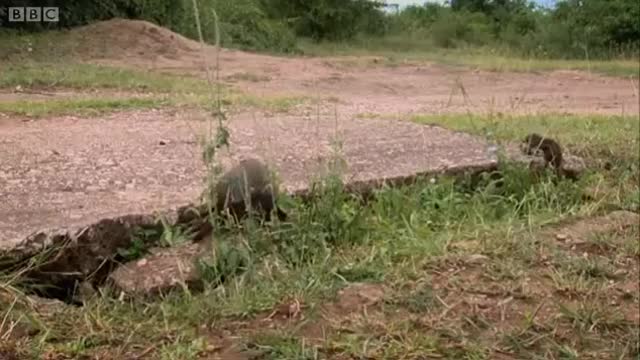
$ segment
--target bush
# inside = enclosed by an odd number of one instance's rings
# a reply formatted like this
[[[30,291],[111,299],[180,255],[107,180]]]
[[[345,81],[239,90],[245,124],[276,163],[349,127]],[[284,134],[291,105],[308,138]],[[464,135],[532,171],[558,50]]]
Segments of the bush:
[[[487,17],[480,13],[457,12],[443,11],[442,16],[433,23],[430,30],[434,43],[438,46],[447,48],[454,47],[460,43],[476,45],[483,45],[488,43],[492,40],[489,21]]]
[[[32,31],[44,30],[44,24],[65,28],[83,25],[93,22],[117,17],[146,20],[171,29],[193,39],[198,39],[196,24],[191,0],[100,0],[89,3],[82,0],[13,0],[12,6],[58,6],[60,10],[60,23],[6,23],[10,26]],[[296,51],[294,33],[283,23],[268,18],[259,0],[198,0],[200,20],[205,41],[212,43],[215,37],[212,8],[218,13],[223,45],[248,49],[265,50],[284,52]]]
[[[503,45],[524,55],[563,58],[583,58],[587,55],[591,58],[605,58],[614,55],[631,55],[637,58],[640,44],[640,4],[635,0],[571,0],[559,1],[555,9],[542,9],[525,0],[490,1],[486,0],[458,0],[453,2],[451,7],[435,4],[408,7],[398,15],[390,16],[389,25],[392,34],[418,34],[427,33],[435,45],[447,48],[456,46],[461,43],[473,45]]]
[[[375,2],[367,0],[260,0],[270,18],[289,24],[298,36],[309,37],[317,41],[326,40],[338,41],[351,39],[361,32],[380,35],[384,33],[387,26],[386,18]]]
[[[265,51],[266,50],[281,52],[296,52],[296,41],[294,33],[284,24],[268,18],[257,0],[237,0],[231,1],[221,0],[200,1],[200,13],[205,40],[212,43],[216,37],[211,8],[215,9],[220,20],[221,41],[223,46]],[[196,37],[196,28],[191,15],[189,21],[182,26],[182,30],[192,37]]]

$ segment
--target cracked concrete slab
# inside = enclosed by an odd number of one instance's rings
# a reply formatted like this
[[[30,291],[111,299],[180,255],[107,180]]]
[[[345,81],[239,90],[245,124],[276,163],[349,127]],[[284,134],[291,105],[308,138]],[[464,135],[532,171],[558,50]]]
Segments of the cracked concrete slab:
[[[132,214],[151,214],[178,208],[194,201],[203,189],[205,174],[198,137],[207,131],[209,123],[201,112],[135,111],[88,119],[67,116],[27,122],[17,121],[0,123],[0,199],[0,252],[10,249],[28,237],[45,229],[75,229],[108,218]],[[497,160],[484,140],[464,133],[450,131],[440,127],[419,125],[411,122],[373,119],[338,119],[333,115],[263,117],[257,114],[244,113],[233,116],[229,124],[232,142],[231,154],[225,151],[220,154],[224,166],[243,157],[256,156],[270,163],[279,175],[287,192],[303,191],[324,160],[331,156],[336,138],[341,142],[341,153],[348,165],[344,180],[360,183],[411,176],[422,173],[469,169],[480,169],[494,167]]]

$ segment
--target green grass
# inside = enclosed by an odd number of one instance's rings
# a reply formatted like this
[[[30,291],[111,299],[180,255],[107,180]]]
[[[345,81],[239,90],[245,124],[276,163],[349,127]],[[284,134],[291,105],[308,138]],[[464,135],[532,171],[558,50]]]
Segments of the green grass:
[[[629,311],[637,306],[610,288],[618,284],[614,274],[621,269],[635,273],[640,269],[624,265],[634,253],[613,246],[639,236],[637,227],[624,234],[626,240],[604,234],[598,240],[598,250],[610,259],[584,258],[582,252],[560,247],[556,238],[543,236],[542,227],[562,220],[599,213],[599,206],[581,197],[582,192],[601,177],[594,173],[578,182],[531,181],[525,168],[505,165],[505,188],[493,191],[481,183],[477,189],[443,177],[433,184],[427,179],[405,187],[384,189],[366,206],[342,192],[339,186],[329,182],[310,205],[291,199],[284,202],[293,222],[262,227],[247,222],[248,230],[217,233],[216,258],[203,264],[202,270],[215,270],[215,276],[206,277],[211,281],[225,274],[225,285],[208,284],[202,293],[178,291],[155,301],[122,302],[112,298],[108,292],[89,301],[83,308],[71,308],[61,314],[37,315],[22,301],[10,308],[15,291],[8,287],[17,283],[0,276],[0,317],[33,331],[33,336],[4,343],[24,355],[36,358],[48,355],[134,357],[146,351],[153,359],[196,359],[216,349],[218,335],[234,336],[240,347],[269,359],[359,358],[418,359],[423,354],[446,359],[488,359],[505,352],[520,358],[531,358],[542,352],[560,358],[568,354],[625,357],[636,353],[634,324],[605,309],[604,303],[614,300]],[[628,118],[556,117],[557,131],[573,123],[577,140],[593,131],[601,134],[595,145],[613,148],[631,139],[611,130],[611,123],[624,124]],[[364,282],[387,287],[381,302],[362,313],[358,308],[322,308],[336,299],[338,290],[351,282]],[[492,128],[499,139],[515,139],[522,129],[537,129],[550,120],[545,117],[515,120],[497,126],[492,118],[478,117],[471,121]],[[305,317],[282,322],[264,319],[275,307],[299,300]],[[469,129],[464,117],[451,117],[440,120],[449,127]],[[614,152],[599,154],[610,161],[626,155]],[[622,181],[617,173],[603,175],[609,183]],[[0,325],[0,334],[17,331],[7,325]],[[241,262],[225,261],[233,254],[241,256]],[[539,301],[547,295],[553,296],[549,303]],[[578,123],[592,121],[591,129]],[[626,170],[638,177],[638,168]],[[547,306],[544,311],[535,311],[541,305]]]
[[[45,116],[66,115],[76,115],[91,116],[110,112],[134,109],[138,109],[159,108],[167,105],[168,101],[158,98],[114,98],[110,99],[96,98],[89,98],[87,99],[69,99],[47,100],[42,101],[22,100],[6,102],[0,102],[0,113],[30,117],[35,118],[40,118]]]
[[[208,92],[208,86],[206,81],[187,76],[169,75],[155,72],[125,69],[114,67],[72,62],[65,63],[59,62],[29,62],[25,63],[2,63],[3,70],[0,74],[0,88],[14,88],[18,86],[25,88],[61,88],[84,89],[111,89],[168,93],[194,93],[198,94]]]
[[[130,97],[110,97],[64,98],[45,100],[17,100],[0,102],[0,113],[12,115],[19,115],[34,118],[42,118],[47,116],[64,115],[74,115],[91,116],[124,110],[175,107],[210,107],[211,101],[209,94],[177,94],[172,96],[165,96],[157,95],[145,97],[136,96]],[[254,96],[234,93],[224,95],[223,102],[227,105],[245,108],[253,107],[276,113],[286,113],[299,104],[310,99],[303,97],[281,97],[261,98]]]
[[[587,60],[581,59],[564,60],[554,59],[526,58],[491,48],[483,48],[473,47],[469,48],[449,49],[438,48],[421,38],[389,36],[382,38],[367,38],[351,42],[333,43],[317,43],[302,40],[300,46],[305,54],[317,56],[377,56],[385,58],[384,64],[393,65],[407,61],[412,62],[434,62],[448,65],[469,67],[492,71],[505,71],[528,72],[560,70],[576,70],[614,76],[638,78],[640,71],[640,59]]]
[[[41,117],[49,115],[71,114],[88,115],[127,109],[167,106],[181,106],[210,108],[212,103],[210,87],[205,80],[186,75],[182,76],[96,65],[71,62],[64,64],[59,62],[53,63],[43,63],[30,62],[22,64],[5,64],[4,71],[0,72],[0,88],[47,91],[64,90],[95,90],[99,92],[92,99],[86,94],[81,94],[82,98],[6,101],[0,104],[0,112],[35,117]],[[286,113],[298,105],[313,99],[302,96],[281,96],[261,97],[242,93],[222,84],[222,100],[226,106],[258,108],[273,112]],[[102,95],[100,90],[123,92],[122,96]]]
[[[468,132],[491,138],[500,141],[520,141],[528,133],[535,132],[555,138],[575,153],[587,157],[632,157],[637,156],[639,146],[640,120],[637,116],[616,116],[594,115],[587,116],[575,115],[500,115],[491,116],[457,115],[415,115],[410,119],[419,123],[440,125],[455,130]]]
[[[464,115],[416,115],[410,119],[419,123],[440,125],[453,130],[468,132],[492,139],[498,142],[520,142],[528,133],[535,132],[557,139],[564,148],[572,154],[582,157],[589,166],[596,169],[591,187],[592,190],[598,190],[603,201],[612,201],[630,209],[639,209],[640,201],[638,183],[640,179],[638,175],[640,147],[640,118],[636,116],[616,116],[594,115],[587,116],[573,115],[504,115],[486,116]],[[605,172],[601,170],[606,167],[612,168]]]

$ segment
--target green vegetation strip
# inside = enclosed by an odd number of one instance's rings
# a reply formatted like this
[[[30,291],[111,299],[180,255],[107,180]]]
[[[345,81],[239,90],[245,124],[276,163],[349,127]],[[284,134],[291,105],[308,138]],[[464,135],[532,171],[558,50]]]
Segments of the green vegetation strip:
[[[124,98],[102,99],[95,98],[91,99],[67,99],[36,101],[24,101],[0,102],[0,113],[19,115],[36,118],[47,116],[64,115],[83,115],[88,116],[123,110],[157,108],[167,105],[167,102],[161,99],[147,98]]]
[[[114,67],[72,62],[63,63],[39,62],[28,62],[23,64],[9,63],[0,63],[3,69],[0,73],[0,88],[14,88],[18,86],[25,88],[41,88],[112,89],[170,93],[199,93],[206,92],[208,88],[206,81],[197,79],[191,76],[168,75],[160,73],[126,69]]]

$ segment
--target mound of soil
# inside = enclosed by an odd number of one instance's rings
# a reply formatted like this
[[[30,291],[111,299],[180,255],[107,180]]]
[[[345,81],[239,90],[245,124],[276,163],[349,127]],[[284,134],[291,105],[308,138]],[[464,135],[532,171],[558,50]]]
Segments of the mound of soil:
[[[141,57],[150,58],[163,57],[175,59],[191,54],[200,48],[200,44],[196,41],[187,38],[170,30],[146,21],[115,18],[110,20],[99,22],[76,28],[70,31],[70,36],[77,40],[78,47],[75,52],[79,55],[86,58],[102,57],[120,59],[131,57]]]

